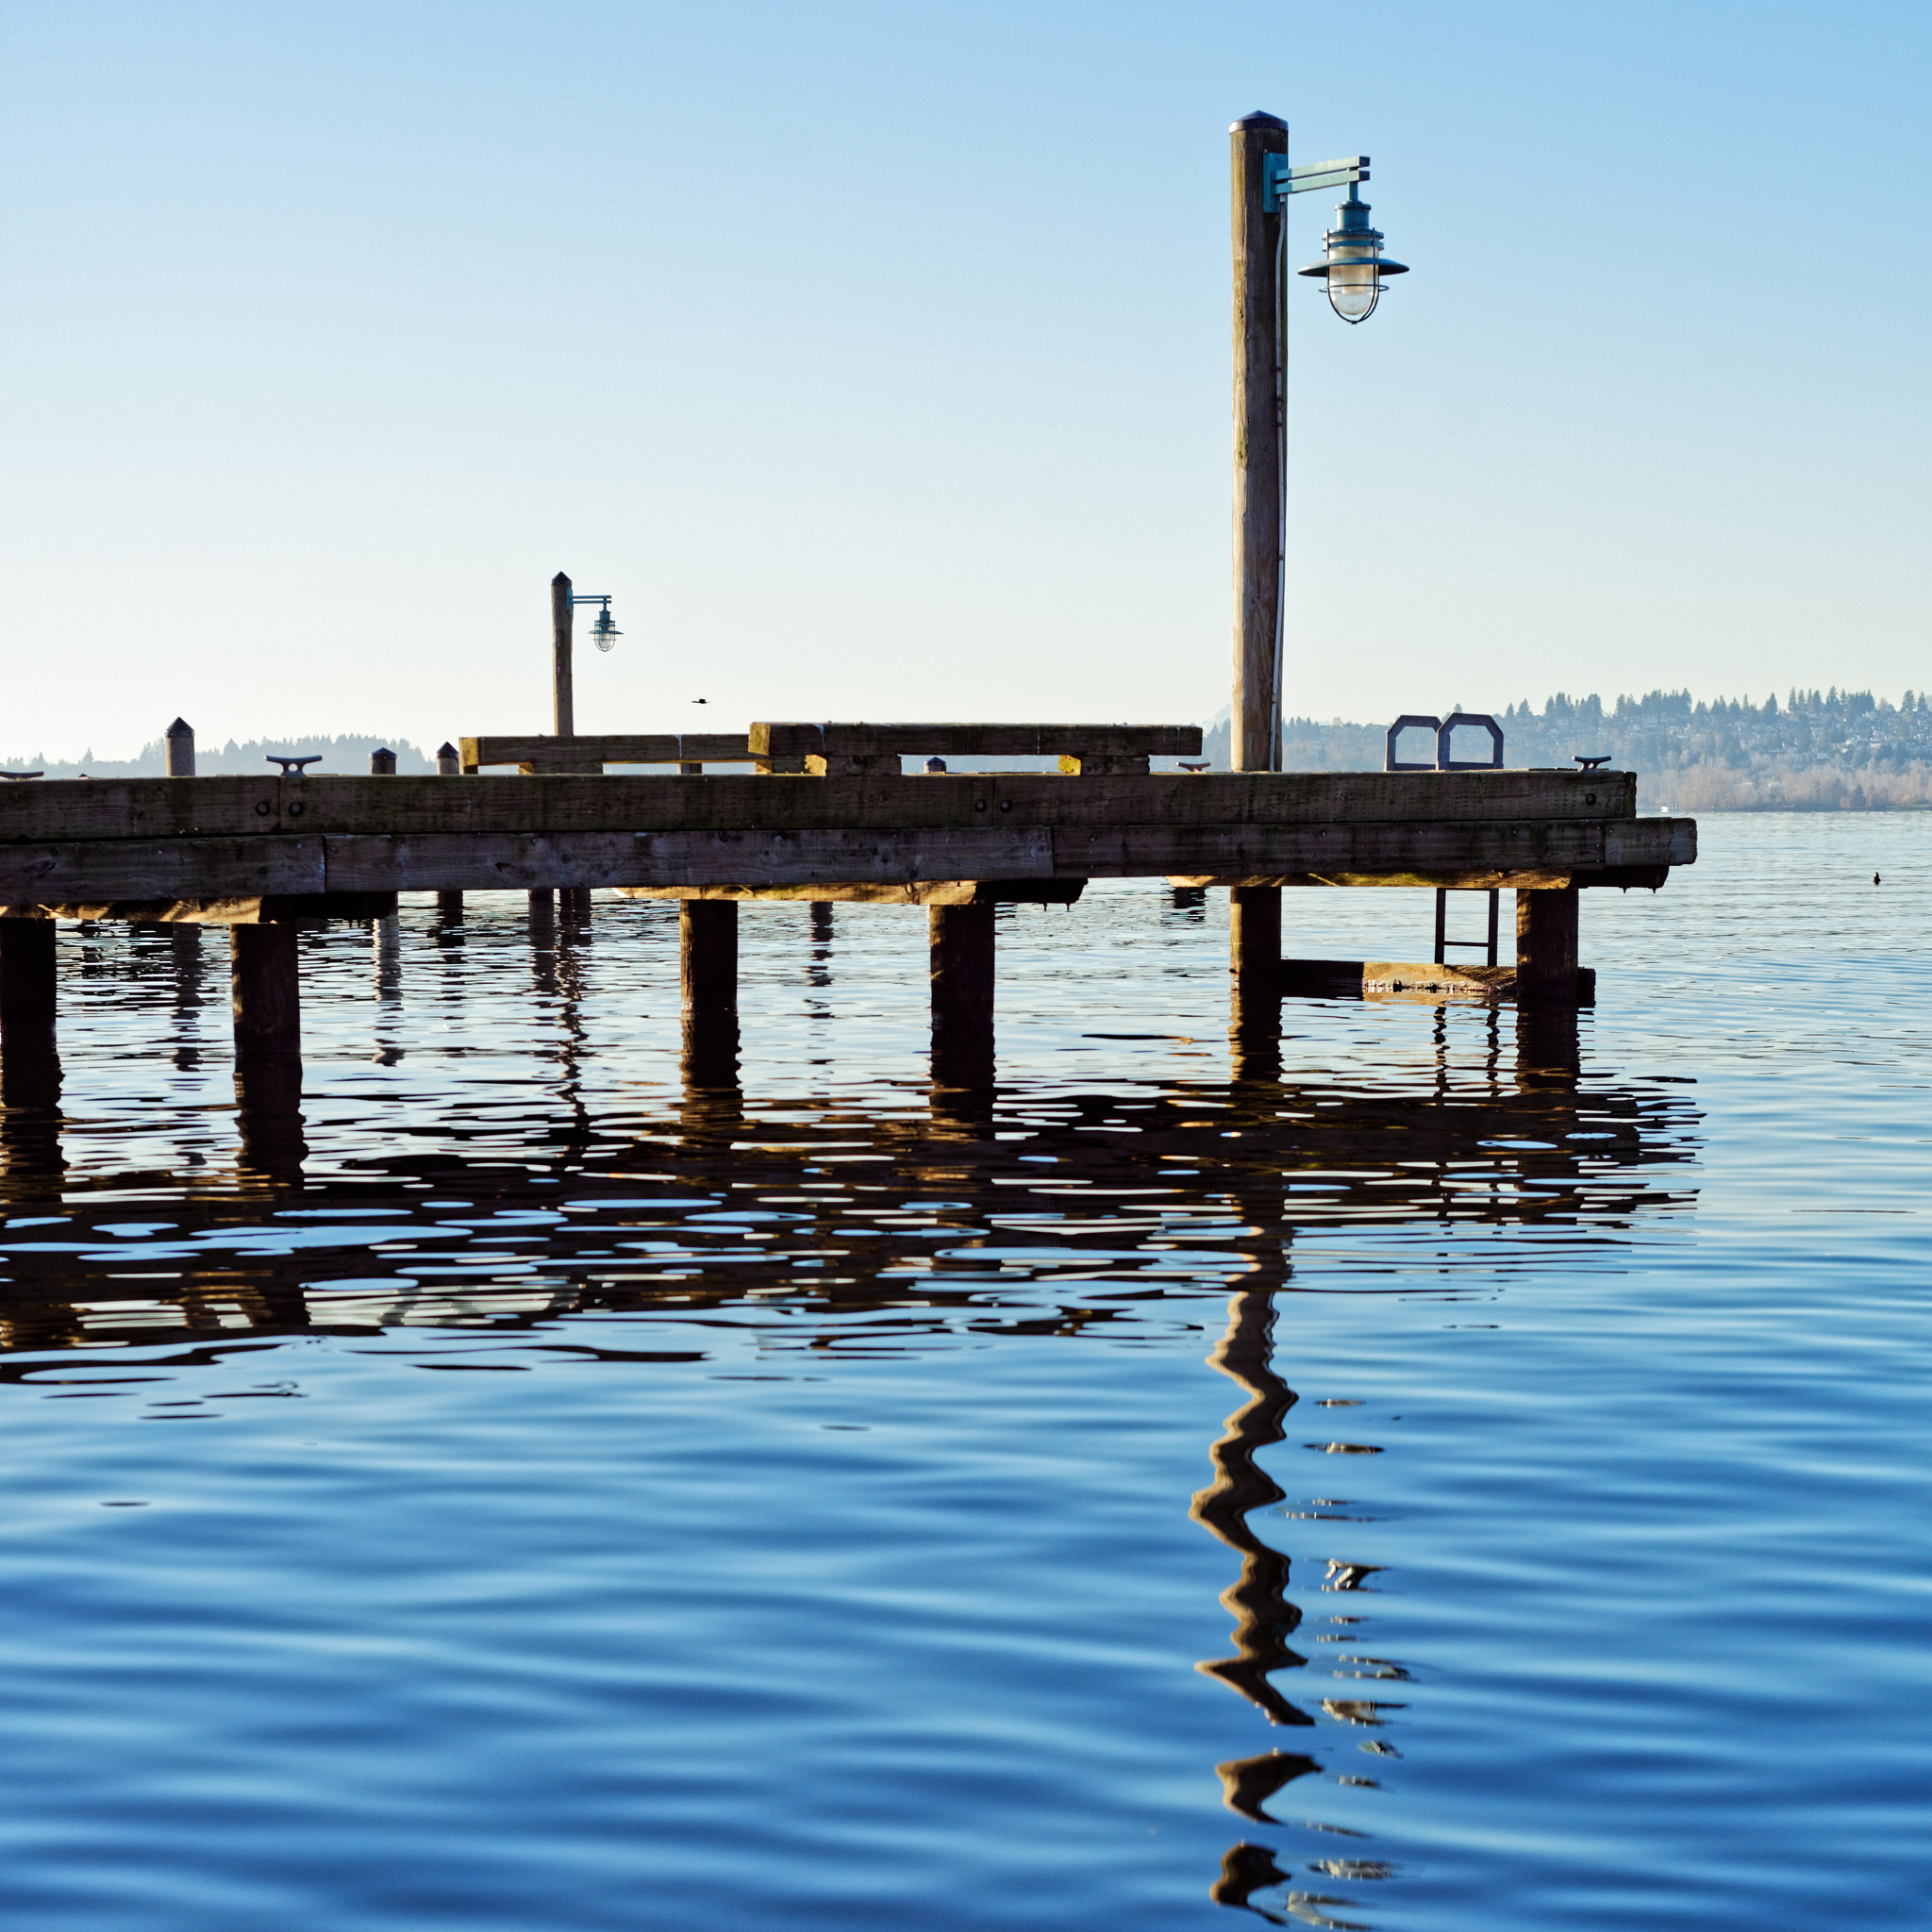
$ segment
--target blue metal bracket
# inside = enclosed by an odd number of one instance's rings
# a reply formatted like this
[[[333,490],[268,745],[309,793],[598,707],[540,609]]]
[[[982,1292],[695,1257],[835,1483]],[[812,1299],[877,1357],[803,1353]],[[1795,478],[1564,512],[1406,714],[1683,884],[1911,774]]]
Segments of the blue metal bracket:
[[[1354,184],[1370,179],[1370,157],[1364,156],[1346,157],[1324,162],[1291,167],[1286,155],[1266,154],[1262,158],[1262,212],[1279,213],[1284,195]]]

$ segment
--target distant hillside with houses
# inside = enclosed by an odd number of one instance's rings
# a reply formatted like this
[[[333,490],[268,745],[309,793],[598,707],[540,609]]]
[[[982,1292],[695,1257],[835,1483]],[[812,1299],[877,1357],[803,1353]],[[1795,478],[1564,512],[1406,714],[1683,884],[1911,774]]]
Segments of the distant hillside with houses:
[[[1539,709],[1525,701],[1495,714],[1506,734],[1505,761],[1511,766],[1569,765],[1576,756],[1608,755],[1613,766],[1640,773],[1640,807],[1681,811],[1740,809],[1836,810],[1932,808],[1932,701],[1908,690],[1899,701],[1834,689],[1790,691],[1786,699],[1694,701],[1688,690],[1620,696],[1612,708],[1594,694],[1577,700],[1558,692]],[[1383,765],[1386,725],[1294,717],[1286,725],[1284,764],[1290,770],[1379,770]],[[1224,711],[1205,731],[1204,751],[1219,770],[1228,763],[1228,727]]]

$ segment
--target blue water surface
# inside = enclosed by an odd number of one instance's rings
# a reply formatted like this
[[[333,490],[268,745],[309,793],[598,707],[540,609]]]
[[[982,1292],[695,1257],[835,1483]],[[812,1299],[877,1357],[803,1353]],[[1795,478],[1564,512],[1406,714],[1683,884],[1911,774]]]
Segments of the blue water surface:
[[[915,908],[745,908],[740,1086],[681,1084],[675,907],[608,898],[547,928],[510,894],[305,936],[301,1118],[237,1114],[223,936],[63,927],[59,1093],[8,1091],[1,1251],[0,1922],[26,1932],[239,1932],[270,1924],[408,1928],[1174,1926],[1243,1923],[1410,1928],[1921,1925],[1932,1894],[1927,1002],[1932,824],[1915,816],[1707,818],[1700,862],[1659,893],[1586,894],[1583,953],[1601,974],[1572,1073],[1506,1008],[1291,1000],[1278,1076],[1228,1055],[1224,907],[1139,883],[1000,918],[999,1093],[990,1108],[927,1090],[924,915]],[[1424,893],[1290,892],[1287,951],[1351,958],[1425,957],[1433,911]]]

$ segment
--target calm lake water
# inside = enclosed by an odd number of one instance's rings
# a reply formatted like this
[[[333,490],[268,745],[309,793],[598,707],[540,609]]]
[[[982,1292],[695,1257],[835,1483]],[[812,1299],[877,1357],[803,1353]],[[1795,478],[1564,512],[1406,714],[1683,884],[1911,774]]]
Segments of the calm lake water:
[[[1932,1912],[1932,1286],[1930,1282],[1932,821],[1866,816],[1706,818],[1701,862],[1660,893],[1586,895],[1583,955],[1602,974],[1574,1080],[1521,1073],[1514,1013],[1399,1003],[1290,1002],[1279,1080],[1230,1079],[1224,896],[1194,908],[1144,883],[1001,920],[998,1099],[985,1115],[934,1107],[925,1085],[924,914],[902,908],[745,908],[741,1090],[680,1091],[675,908],[598,898],[591,921],[534,937],[521,898],[473,895],[460,926],[409,900],[392,944],[350,926],[306,938],[303,1141],[239,1158],[223,938],[62,928],[59,1108],[6,1114],[0,1524],[0,1923],[15,1928],[608,1928],[1329,1925],[1408,1928],[1923,1925]],[[1289,894],[1289,952],[1426,958],[1424,893]]]

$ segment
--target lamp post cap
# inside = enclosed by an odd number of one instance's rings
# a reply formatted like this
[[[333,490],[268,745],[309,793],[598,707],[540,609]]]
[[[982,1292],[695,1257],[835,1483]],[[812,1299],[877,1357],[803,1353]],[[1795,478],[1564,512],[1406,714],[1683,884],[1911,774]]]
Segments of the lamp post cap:
[[[164,736],[171,738],[193,736],[192,728],[178,715],[174,722],[167,727]]]
[[[1236,133],[1245,130],[1287,129],[1287,123],[1278,117],[1262,110],[1257,110],[1231,124],[1229,132]]]
[[[441,758],[455,758],[458,756],[457,747],[446,740],[439,748],[436,757]]]
[[[571,581],[566,572],[559,571],[552,579],[553,586],[559,585],[568,585]]]

